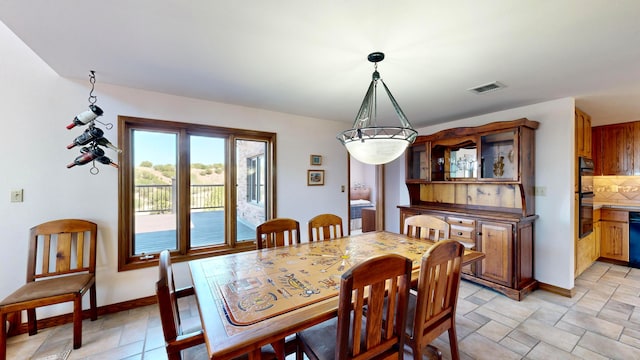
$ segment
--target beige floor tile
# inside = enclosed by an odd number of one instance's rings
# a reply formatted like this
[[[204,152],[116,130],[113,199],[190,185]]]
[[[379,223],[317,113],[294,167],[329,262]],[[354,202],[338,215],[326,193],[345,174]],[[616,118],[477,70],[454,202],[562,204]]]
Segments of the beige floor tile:
[[[475,332],[490,339],[495,342],[499,342],[511,332],[513,328],[504,325],[495,321],[490,321]]]
[[[589,350],[584,348],[580,346],[576,346],[573,351],[572,354],[576,356],[580,359],[591,360],[608,360],[608,358],[602,355]]]
[[[519,354],[481,335],[474,333],[465,338],[461,341],[459,343],[460,350],[472,358],[478,360],[492,360],[501,359],[505,360],[514,359],[514,360],[523,358]]]
[[[539,342],[527,355],[527,359],[536,360],[560,359],[567,360],[574,360],[581,358],[566,351],[559,349],[548,344],[544,342]]]
[[[628,345],[588,331],[581,339],[579,343],[580,346],[609,358],[619,360],[640,359],[640,348]]]
[[[582,328],[589,331],[614,339],[618,339],[624,329],[621,325],[605,320],[590,316],[585,316],[585,314],[575,311],[569,311],[562,319],[562,321]]]
[[[579,340],[580,337],[568,332],[549,325],[537,320],[530,319],[525,321],[517,327],[518,330],[560,349],[568,352],[572,350]]]

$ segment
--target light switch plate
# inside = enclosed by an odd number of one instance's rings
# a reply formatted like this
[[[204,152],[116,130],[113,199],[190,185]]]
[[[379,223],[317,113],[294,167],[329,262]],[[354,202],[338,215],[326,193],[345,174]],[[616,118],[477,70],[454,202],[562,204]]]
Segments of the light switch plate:
[[[15,190],[11,191],[11,202],[23,202],[23,190],[21,189],[19,190]]]

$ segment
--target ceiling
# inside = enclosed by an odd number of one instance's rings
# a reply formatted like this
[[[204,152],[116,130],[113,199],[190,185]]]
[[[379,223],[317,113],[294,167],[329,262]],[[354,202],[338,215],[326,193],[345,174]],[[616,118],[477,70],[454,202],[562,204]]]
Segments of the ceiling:
[[[356,0],[305,1],[301,0],[172,0],[51,1],[43,0],[7,0],[0,2],[0,19],[61,77],[87,81],[90,69],[96,72],[96,94],[99,100],[100,83],[105,83],[325,119],[353,122],[371,77],[374,65],[367,61],[367,54],[378,50],[387,54],[377,70],[415,128],[564,97],[575,96],[578,106],[591,115],[595,124],[640,120],[640,1],[634,0],[482,0],[418,0],[412,1]],[[506,88],[478,95],[467,89],[495,81],[505,84]]]

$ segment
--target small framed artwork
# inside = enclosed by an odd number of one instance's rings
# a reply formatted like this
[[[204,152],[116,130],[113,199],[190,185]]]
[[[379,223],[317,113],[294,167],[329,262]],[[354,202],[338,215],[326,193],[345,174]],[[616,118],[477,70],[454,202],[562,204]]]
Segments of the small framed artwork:
[[[322,156],[320,155],[311,155],[310,158],[310,164],[313,165],[322,165]]]
[[[308,170],[307,179],[307,185],[310,186],[324,185],[324,170]]]

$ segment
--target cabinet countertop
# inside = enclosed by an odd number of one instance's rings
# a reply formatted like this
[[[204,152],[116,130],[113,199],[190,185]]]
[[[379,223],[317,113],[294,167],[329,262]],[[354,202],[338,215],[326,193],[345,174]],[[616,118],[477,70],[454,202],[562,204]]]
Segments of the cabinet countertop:
[[[620,210],[633,211],[640,211],[640,203],[636,204],[628,203],[620,203],[600,202],[594,202],[594,210],[599,209],[605,208],[606,209]]]

